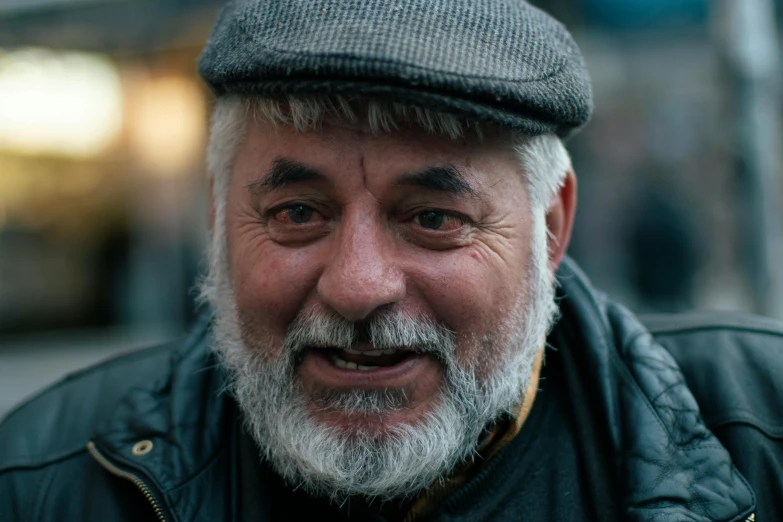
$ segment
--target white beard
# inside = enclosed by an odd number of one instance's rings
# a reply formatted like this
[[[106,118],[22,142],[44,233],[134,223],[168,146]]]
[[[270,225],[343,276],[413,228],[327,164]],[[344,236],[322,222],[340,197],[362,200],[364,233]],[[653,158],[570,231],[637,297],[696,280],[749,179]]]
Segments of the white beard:
[[[535,218],[530,263],[524,291],[495,332],[473,342],[479,346],[493,346],[492,352],[503,354],[501,360],[495,361],[488,376],[479,377],[476,364],[464,369],[456,360],[455,335],[443,326],[392,311],[378,315],[370,324],[370,341],[377,346],[419,345],[438,358],[444,368],[444,381],[435,408],[415,425],[391,425],[381,434],[360,424],[348,434],[313,419],[295,373],[297,357],[314,338],[332,345],[345,345],[355,336],[354,325],[334,314],[301,313],[289,329],[283,347],[271,346],[264,333],[241,326],[228,274],[222,216],[218,213],[211,251],[210,273],[202,288],[202,294],[216,312],[214,349],[232,377],[228,387],[237,400],[246,426],[260,449],[260,453],[288,483],[315,495],[341,500],[354,495],[387,500],[412,496],[449,474],[458,465],[473,458],[482,430],[502,415],[516,411],[524,399],[536,359],[557,310],[548,265],[545,222],[541,211]],[[371,416],[406,407],[406,397],[394,391],[357,390],[323,397],[317,406],[361,416]]]

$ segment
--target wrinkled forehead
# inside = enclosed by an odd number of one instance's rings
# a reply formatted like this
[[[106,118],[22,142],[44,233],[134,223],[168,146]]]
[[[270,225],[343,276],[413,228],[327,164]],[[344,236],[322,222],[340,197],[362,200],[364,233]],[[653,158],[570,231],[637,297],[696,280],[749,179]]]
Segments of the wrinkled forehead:
[[[218,100],[214,115],[208,156],[211,174],[217,183],[217,192],[223,194],[228,182],[243,171],[248,174],[269,169],[278,158],[290,159],[330,171],[364,159],[356,150],[383,151],[366,157],[378,164],[389,163],[385,170],[419,170],[431,166],[451,164],[472,169],[519,175],[523,170],[517,150],[527,137],[514,135],[509,131],[449,114],[392,102],[332,97],[282,98],[263,98],[230,95]],[[220,175],[232,172],[232,176]]]
[[[504,172],[509,165],[516,166],[513,144],[508,133],[491,130],[487,132],[464,123],[459,129],[459,134],[451,134],[431,127],[432,120],[424,121],[391,113],[382,114],[358,110],[349,116],[339,112],[325,112],[316,119],[307,120],[305,125],[298,125],[289,117],[283,120],[268,112],[248,116],[248,126],[245,147],[252,150],[254,164],[258,166],[284,159],[302,163],[331,172],[360,164],[359,171],[370,174],[402,172],[446,165],[456,166],[467,176],[485,178],[502,163]],[[445,126],[451,122],[444,120]]]
[[[459,199],[470,205],[520,199],[527,195],[520,165],[514,151],[499,140],[469,136],[453,139],[415,127],[395,129],[378,133],[370,132],[351,122],[326,120],[317,129],[298,131],[289,125],[276,126],[266,121],[253,121],[234,168],[233,180],[234,194],[243,193],[248,187],[253,198],[291,197],[304,194],[335,197],[345,204],[365,197],[367,191],[385,206],[404,197],[426,199],[433,205],[437,201],[454,207]]]

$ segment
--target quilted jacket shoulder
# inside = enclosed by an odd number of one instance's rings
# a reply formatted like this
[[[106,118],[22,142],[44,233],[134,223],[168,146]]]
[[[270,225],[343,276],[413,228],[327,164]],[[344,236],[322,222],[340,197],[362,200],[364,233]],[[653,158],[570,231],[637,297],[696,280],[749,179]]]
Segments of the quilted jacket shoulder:
[[[705,423],[712,431],[734,423],[752,426],[770,437],[783,439],[783,323],[772,319],[733,313],[716,313],[712,312],[643,317],[643,321],[657,341],[669,351],[677,362],[698,402]]]
[[[34,468],[68,457],[85,449],[85,441],[90,440],[96,425],[108,417],[120,401],[136,386],[153,381],[171,372],[171,353],[179,343],[170,343],[124,354],[69,375],[18,406],[7,415],[0,424],[0,472],[17,468]]]

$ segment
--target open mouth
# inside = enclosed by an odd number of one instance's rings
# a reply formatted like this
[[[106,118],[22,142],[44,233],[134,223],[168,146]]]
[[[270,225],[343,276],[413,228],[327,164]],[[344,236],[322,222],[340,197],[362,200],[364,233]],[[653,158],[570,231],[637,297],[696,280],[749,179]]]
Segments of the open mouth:
[[[301,361],[298,367],[299,376],[307,388],[342,390],[347,389],[381,389],[404,388],[416,382],[425,387],[437,381],[440,371],[440,365],[435,357],[412,346],[379,349],[368,343],[359,342],[346,348],[342,347],[312,346],[303,351]]]
[[[333,365],[341,369],[365,371],[369,371],[381,368],[390,367],[399,364],[416,353],[410,350],[397,350],[393,349],[375,350],[357,350],[349,348],[341,349],[332,348],[328,350],[328,356]]]

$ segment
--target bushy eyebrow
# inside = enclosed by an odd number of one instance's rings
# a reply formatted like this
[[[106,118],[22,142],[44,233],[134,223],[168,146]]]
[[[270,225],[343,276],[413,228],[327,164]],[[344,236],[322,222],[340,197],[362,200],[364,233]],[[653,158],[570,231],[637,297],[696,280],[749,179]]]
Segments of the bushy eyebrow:
[[[263,177],[245,186],[252,194],[262,194],[273,190],[277,190],[289,185],[306,181],[319,180],[328,181],[328,178],[318,170],[303,164],[286,158],[279,157],[274,160],[271,168]]]
[[[465,175],[455,166],[451,164],[444,164],[440,165],[432,166],[401,176],[396,183],[397,186],[413,186],[423,188],[427,190],[442,192],[452,196],[477,196],[477,192],[467,180]]]
[[[477,192],[467,180],[465,175],[455,166],[451,164],[443,164],[426,167],[416,171],[404,174],[395,182],[395,186],[412,186],[460,197],[466,196],[477,197]],[[330,182],[323,173],[316,169],[290,159],[279,157],[273,161],[272,166],[263,177],[247,185],[246,188],[255,195],[277,190],[290,185],[303,182],[317,180]]]

